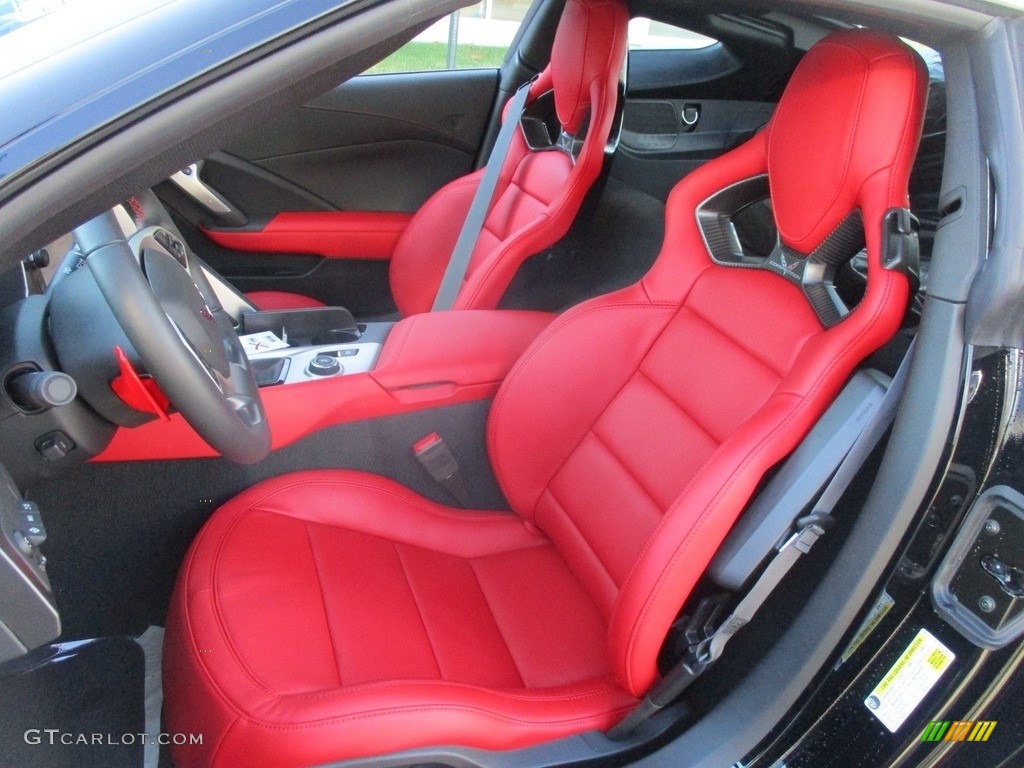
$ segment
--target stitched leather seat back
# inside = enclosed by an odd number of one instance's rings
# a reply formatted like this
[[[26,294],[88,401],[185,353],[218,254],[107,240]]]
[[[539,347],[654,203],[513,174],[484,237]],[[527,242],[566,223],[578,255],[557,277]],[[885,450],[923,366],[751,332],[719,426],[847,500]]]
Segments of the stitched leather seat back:
[[[910,293],[905,275],[882,267],[882,223],[886,210],[908,206],[907,185],[923,117],[928,76],[918,55],[894,37],[863,31],[835,34],[808,51],[793,77],[767,130],[684,179],[668,199],[665,244],[652,269],[637,285],[583,304],[560,317],[532,346],[509,375],[494,403],[489,426],[489,446],[495,471],[514,510],[548,534],[604,614],[609,625],[608,650],[617,681],[633,695],[642,695],[657,678],[656,657],[671,622],[766,471],[790,452],[826,408],[856,366],[896,332]],[[777,258],[728,260],[714,255],[721,246],[699,216],[718,192],[765,176],[782,237]],[[868,244],[868,288],[862,300],[846,314],[824,314],[819,296],[803,284],[836,253],[847,255],[852,230]]]
[[[621,0],[568,0],[556,33],[550,64],[531,86],[530,102],[553,90],[558,123],[569,135],[579,137],[585,128],[585,140],[575,159],[559,148],[532,152],[518,131],[504,163],[491,208],[477,242],[455,308],[494,308],[523,260],[556,243],[568,230],[587,192],[600,173],[617,109],[618,84],[625,54],[628,13]],[[390,283],[397,306],[404,315],[429,311],[483,171],[478,171],[444,186],[421,207],[397,244],[390,265]]]

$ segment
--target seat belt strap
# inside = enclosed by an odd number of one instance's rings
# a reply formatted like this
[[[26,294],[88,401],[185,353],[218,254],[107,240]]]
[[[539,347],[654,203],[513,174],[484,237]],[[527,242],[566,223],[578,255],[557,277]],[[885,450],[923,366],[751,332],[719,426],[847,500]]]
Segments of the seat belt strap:
[[[432,307],[432,311],[438,311],[452,309],[466,274],[472,254],[489,211],[500,174],[525,107],[532,80],[521,86],[512,97],[507,113],[488,160],[486,167],[451,255]]]
[[[833,522],[832,513],[839,500],[893,421],[904,390],[914,346],[912,341],[894,377],[877,408],[854,442],[809,514],[796,521],[796,531],[780,545],[768,565],[727,617],[709,637],[690,646],[681,659],[661,680],[632,712],[607,734],[613,739],[622,739],[631,734],[637,726],[673,701],[714,662],[721,656],[727,643],[735,633],[749,622],[800,557],[807,553]]]

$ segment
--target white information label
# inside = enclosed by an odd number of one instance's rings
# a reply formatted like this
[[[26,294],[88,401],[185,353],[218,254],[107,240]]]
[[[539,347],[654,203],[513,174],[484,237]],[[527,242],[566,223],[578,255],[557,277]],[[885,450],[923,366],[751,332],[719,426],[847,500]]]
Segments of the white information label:
[[[271,331],[262,332],[238,336],[248,357],[256,354],[289,347],[290,345],[281,339]]]
[[[936,683],[955,658],[955,654],[926,630],[922,628],[905,651],[863,703],[890,731],[895,733]]]

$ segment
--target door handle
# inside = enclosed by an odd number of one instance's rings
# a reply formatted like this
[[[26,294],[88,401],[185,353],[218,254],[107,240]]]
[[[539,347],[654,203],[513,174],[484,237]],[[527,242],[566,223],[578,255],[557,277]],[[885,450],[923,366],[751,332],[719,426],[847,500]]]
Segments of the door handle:
[[[214,215],[220,222],[232,226],[244,226],[247,218],[200,178],[201,163],[193,163],[172,175],[169,179],[196,203]]]

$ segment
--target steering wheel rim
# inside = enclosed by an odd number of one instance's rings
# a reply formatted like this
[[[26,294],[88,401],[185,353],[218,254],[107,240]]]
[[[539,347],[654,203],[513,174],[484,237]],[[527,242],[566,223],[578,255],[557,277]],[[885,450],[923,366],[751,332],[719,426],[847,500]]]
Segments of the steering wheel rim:
[[[181,415],[211,447],[227,459],[244,464],[256,463],[269,453],[271,440],[268,421],[249,362],[228,315],[222,308],[195,257],[185,248],[176,254],[159,244],[146,250],[144,258],[163,294],[159,298],[123,233],[114,214],[108,211],[76,229],[73,233],[90,272],[113,313],[146,368]]]

